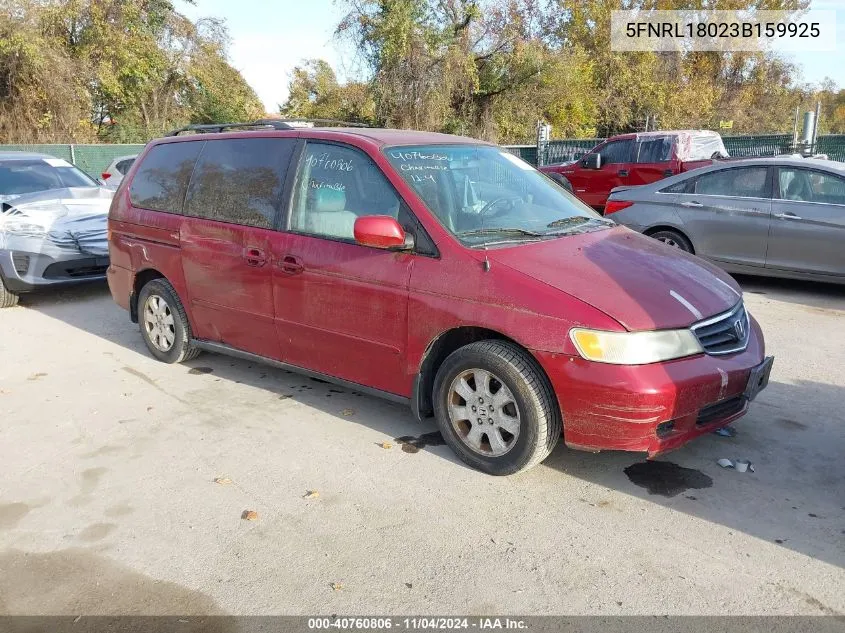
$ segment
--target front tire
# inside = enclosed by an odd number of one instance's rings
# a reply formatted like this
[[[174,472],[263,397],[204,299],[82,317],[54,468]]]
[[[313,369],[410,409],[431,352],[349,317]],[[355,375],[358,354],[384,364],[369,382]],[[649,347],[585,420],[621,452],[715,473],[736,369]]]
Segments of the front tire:
[[[138,299],[138,321],[143,339],[152,355],[160,361],[171,364],[191,360],[201,352],[191,344],[192,334],[190,325],[183,306],[172,284],[164,278],[149,281],[140,291]]]
[[[546,174],[558,184],[564,188],[571,193],[574,193],[573,188],[570,181],[564,176],[560,174],[553,172]]]
[[[547,457],[559,440],[561,433],[561,420],[550,385],[536,361],[522,349],[509,341],[485,340],[466,345],[449,355],[439,369],[435,378],[433,395],[436,421],[443,437],[460,459],[472,467],[492,475],[509,475],[531,468]]]
[[[19,298],[17,294],[10,291],[6,286],[1,277],[0,280],[0,309],[12,307],[18,304]]]

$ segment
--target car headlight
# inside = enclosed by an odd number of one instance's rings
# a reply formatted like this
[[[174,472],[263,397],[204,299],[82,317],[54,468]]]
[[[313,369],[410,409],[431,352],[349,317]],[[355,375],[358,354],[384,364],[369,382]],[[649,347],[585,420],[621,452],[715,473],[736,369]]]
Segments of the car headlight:
[[[613,332],[574,327],[570,332],[571,339],[582,357],[595,362],[624,365],[638,365],[664,361],[692,355],[704,352],[694,333],[687,329],[638,332]]]
[[[0,221],[0,232],[22,237],[42,237],[46,236],[47,232],[46,228],[42,225],[15,219],[7,219],[4,221]]]

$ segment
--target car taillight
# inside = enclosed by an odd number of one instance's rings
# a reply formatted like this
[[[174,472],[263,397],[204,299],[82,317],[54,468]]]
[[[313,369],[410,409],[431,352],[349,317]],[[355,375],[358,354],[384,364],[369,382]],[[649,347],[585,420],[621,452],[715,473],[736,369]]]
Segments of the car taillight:
[[[101,174],[101,178],[104,180],[108,180],[111,176],[112,175],[108,172],[102,172]]]
[[[605,216],[629,207],[633,205],[634,203],[630,201],[626,201],[608,200],[605,206],[604,213]]]

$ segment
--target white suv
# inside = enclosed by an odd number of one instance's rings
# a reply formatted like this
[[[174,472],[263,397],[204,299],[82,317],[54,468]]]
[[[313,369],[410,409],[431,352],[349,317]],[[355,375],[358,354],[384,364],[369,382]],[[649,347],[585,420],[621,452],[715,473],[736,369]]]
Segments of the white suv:
[[[137,157],[137,155],[130,155],[116,158],[112,161],[106,170],[102,172],[98,181],[102,185],[111,189],[117,189],[124,176],[129,170]]]

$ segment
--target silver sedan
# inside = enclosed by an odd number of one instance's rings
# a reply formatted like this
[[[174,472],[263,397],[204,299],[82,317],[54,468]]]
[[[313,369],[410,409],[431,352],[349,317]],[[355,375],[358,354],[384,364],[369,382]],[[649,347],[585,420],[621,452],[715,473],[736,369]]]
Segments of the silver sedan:
[[[673,246],[706,258],[729,272],[845,283],[845,164],[834,161],[793,157],[775,157],[723,162],[639,187],[620,187],[613,190],[604,213],[615,221]]]

